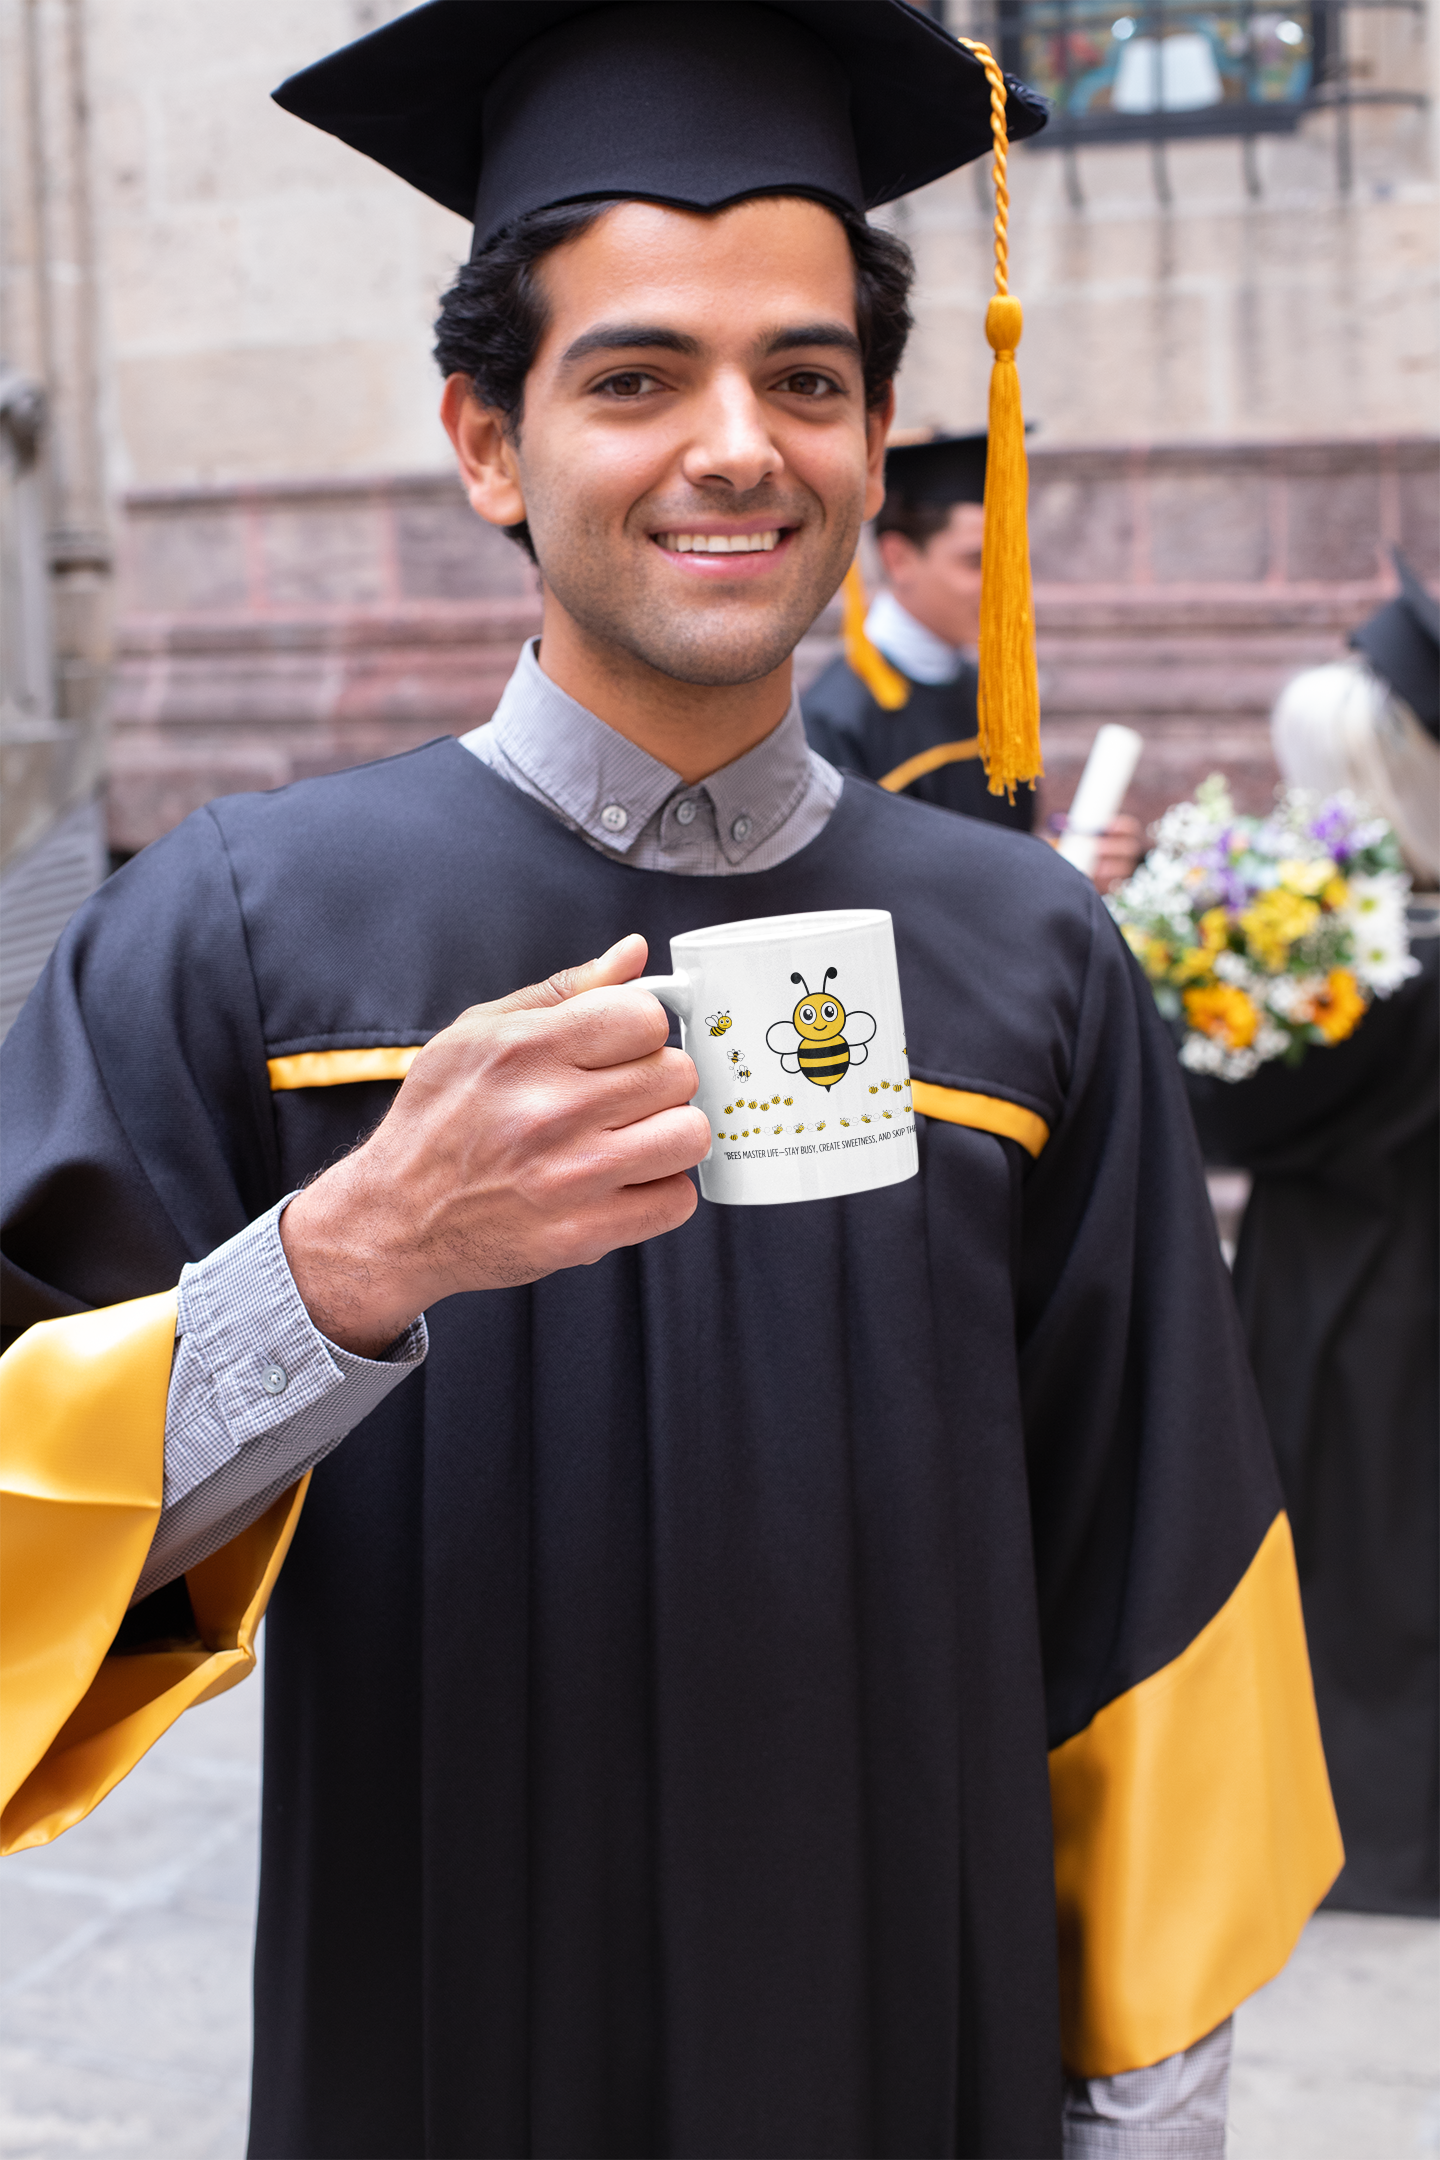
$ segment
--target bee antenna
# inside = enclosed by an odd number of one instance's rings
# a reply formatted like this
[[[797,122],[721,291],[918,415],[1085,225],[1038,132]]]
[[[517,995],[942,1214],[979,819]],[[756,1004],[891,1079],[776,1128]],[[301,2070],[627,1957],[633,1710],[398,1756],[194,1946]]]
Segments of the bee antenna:
[[[822,985],[822,996],[830,980],[838,976],[838,969],[834,967],[830,967],[825,973]]]
[[[791,979],[792,983],[799,985],[808,992],[808,986],[805,982],[801,974],[797,972],[792,972]]]

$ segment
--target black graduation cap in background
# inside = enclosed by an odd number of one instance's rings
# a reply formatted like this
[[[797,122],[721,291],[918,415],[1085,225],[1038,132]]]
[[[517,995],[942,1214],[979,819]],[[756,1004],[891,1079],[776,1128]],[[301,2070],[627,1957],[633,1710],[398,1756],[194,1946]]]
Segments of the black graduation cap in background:
[[[961,503],[981,504],[984,500],[988,438],[986,431],[957,435],[935,431],[915,440],[893,441],[886,451],[885,482],[887,497],[893,497],[911,507],[929,506],[943,507]]]
[[[1432,737],[1440,738],[1440,604],[1423,586],[1397,548],[1392,552],[1402,591],[1352,634],[1350,643],[1364,653],[1374,670],[1407,705]]]
[[[990,90],[982,64],[929,17],[901,0],[644,0],[640,5],[595,4],[595,0],[430,0],[292,77],[273,94],[281,106],[364,152],[441,204],[474,221],[476,251],[526,211],[587,199],[642,198],[700,210],[765,190],[804,194],[861,215],[991,150]],[[1046,120],[1044,100],[1006,77],[1010,139],[1034,135]]]

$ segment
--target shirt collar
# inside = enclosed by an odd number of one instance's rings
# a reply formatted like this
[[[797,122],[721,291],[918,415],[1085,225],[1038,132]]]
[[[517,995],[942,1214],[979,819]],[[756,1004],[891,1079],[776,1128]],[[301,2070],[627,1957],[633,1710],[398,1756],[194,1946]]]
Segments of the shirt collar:
[[[595,843],[623,858],[671,797],[707,797],[714,810],[719,846],[732,865],[743,860],[784,822],[810,785],[810,760],[798,698],[793,694],[785,718],[762,742],[724,768],[691,785],[566,694],[539,667],[538,639],[527,642],[488,729],[505,755],[539,793]]]
[[[912,681],[923,684],[943,684],[957,679],[965,659],[964,649],[952,646],[915,619],[887,588],[882,588],[869,609],[865,625],[866,635],[888,660]]]

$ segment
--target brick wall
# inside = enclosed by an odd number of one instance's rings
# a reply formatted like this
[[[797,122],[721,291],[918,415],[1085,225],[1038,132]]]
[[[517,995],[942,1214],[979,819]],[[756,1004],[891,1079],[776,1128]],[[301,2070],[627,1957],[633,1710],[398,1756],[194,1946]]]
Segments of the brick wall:
[[[539,625],[533,575],[517,549],[474,518],[451,477],[424,477],[141,491],[125,503],[117,667],[110,713],[110,833],[115,848],[140,847],[212,795],[332,770],[475,725],[490,714],[523,639]],[[1216,767],[1228,771],[1245,801],[1262,805],[1274,783],[1266,723],[1273,696],[1292,672],[1342,651],[1346,632],[1394,588],[1387,549],[1398,541],[1427,580],[1440,578],[1440,444],[1427,440],[1032,452],[1031,520],[1047,766],[1045,808],[1064,807],[1097,726],[1111,717],[1140,727],[1148,744],[1131,802],[1148,818]],[[836,649],[833,608],[800,650],[802,684]]]

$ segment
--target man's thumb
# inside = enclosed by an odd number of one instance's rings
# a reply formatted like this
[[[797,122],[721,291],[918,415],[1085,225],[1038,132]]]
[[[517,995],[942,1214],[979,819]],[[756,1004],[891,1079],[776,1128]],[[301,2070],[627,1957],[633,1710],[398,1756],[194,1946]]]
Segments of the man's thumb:
[[[575,967],[558,971],[544,982],[524,987],[495,1002],[488,1009],[495,1012],[517,1011],[553,1007],[591,989],[618,986],[636,979],[643,974],[648,957],[648,946],[643,936],[632,934],[623,938],[597,958]]]

